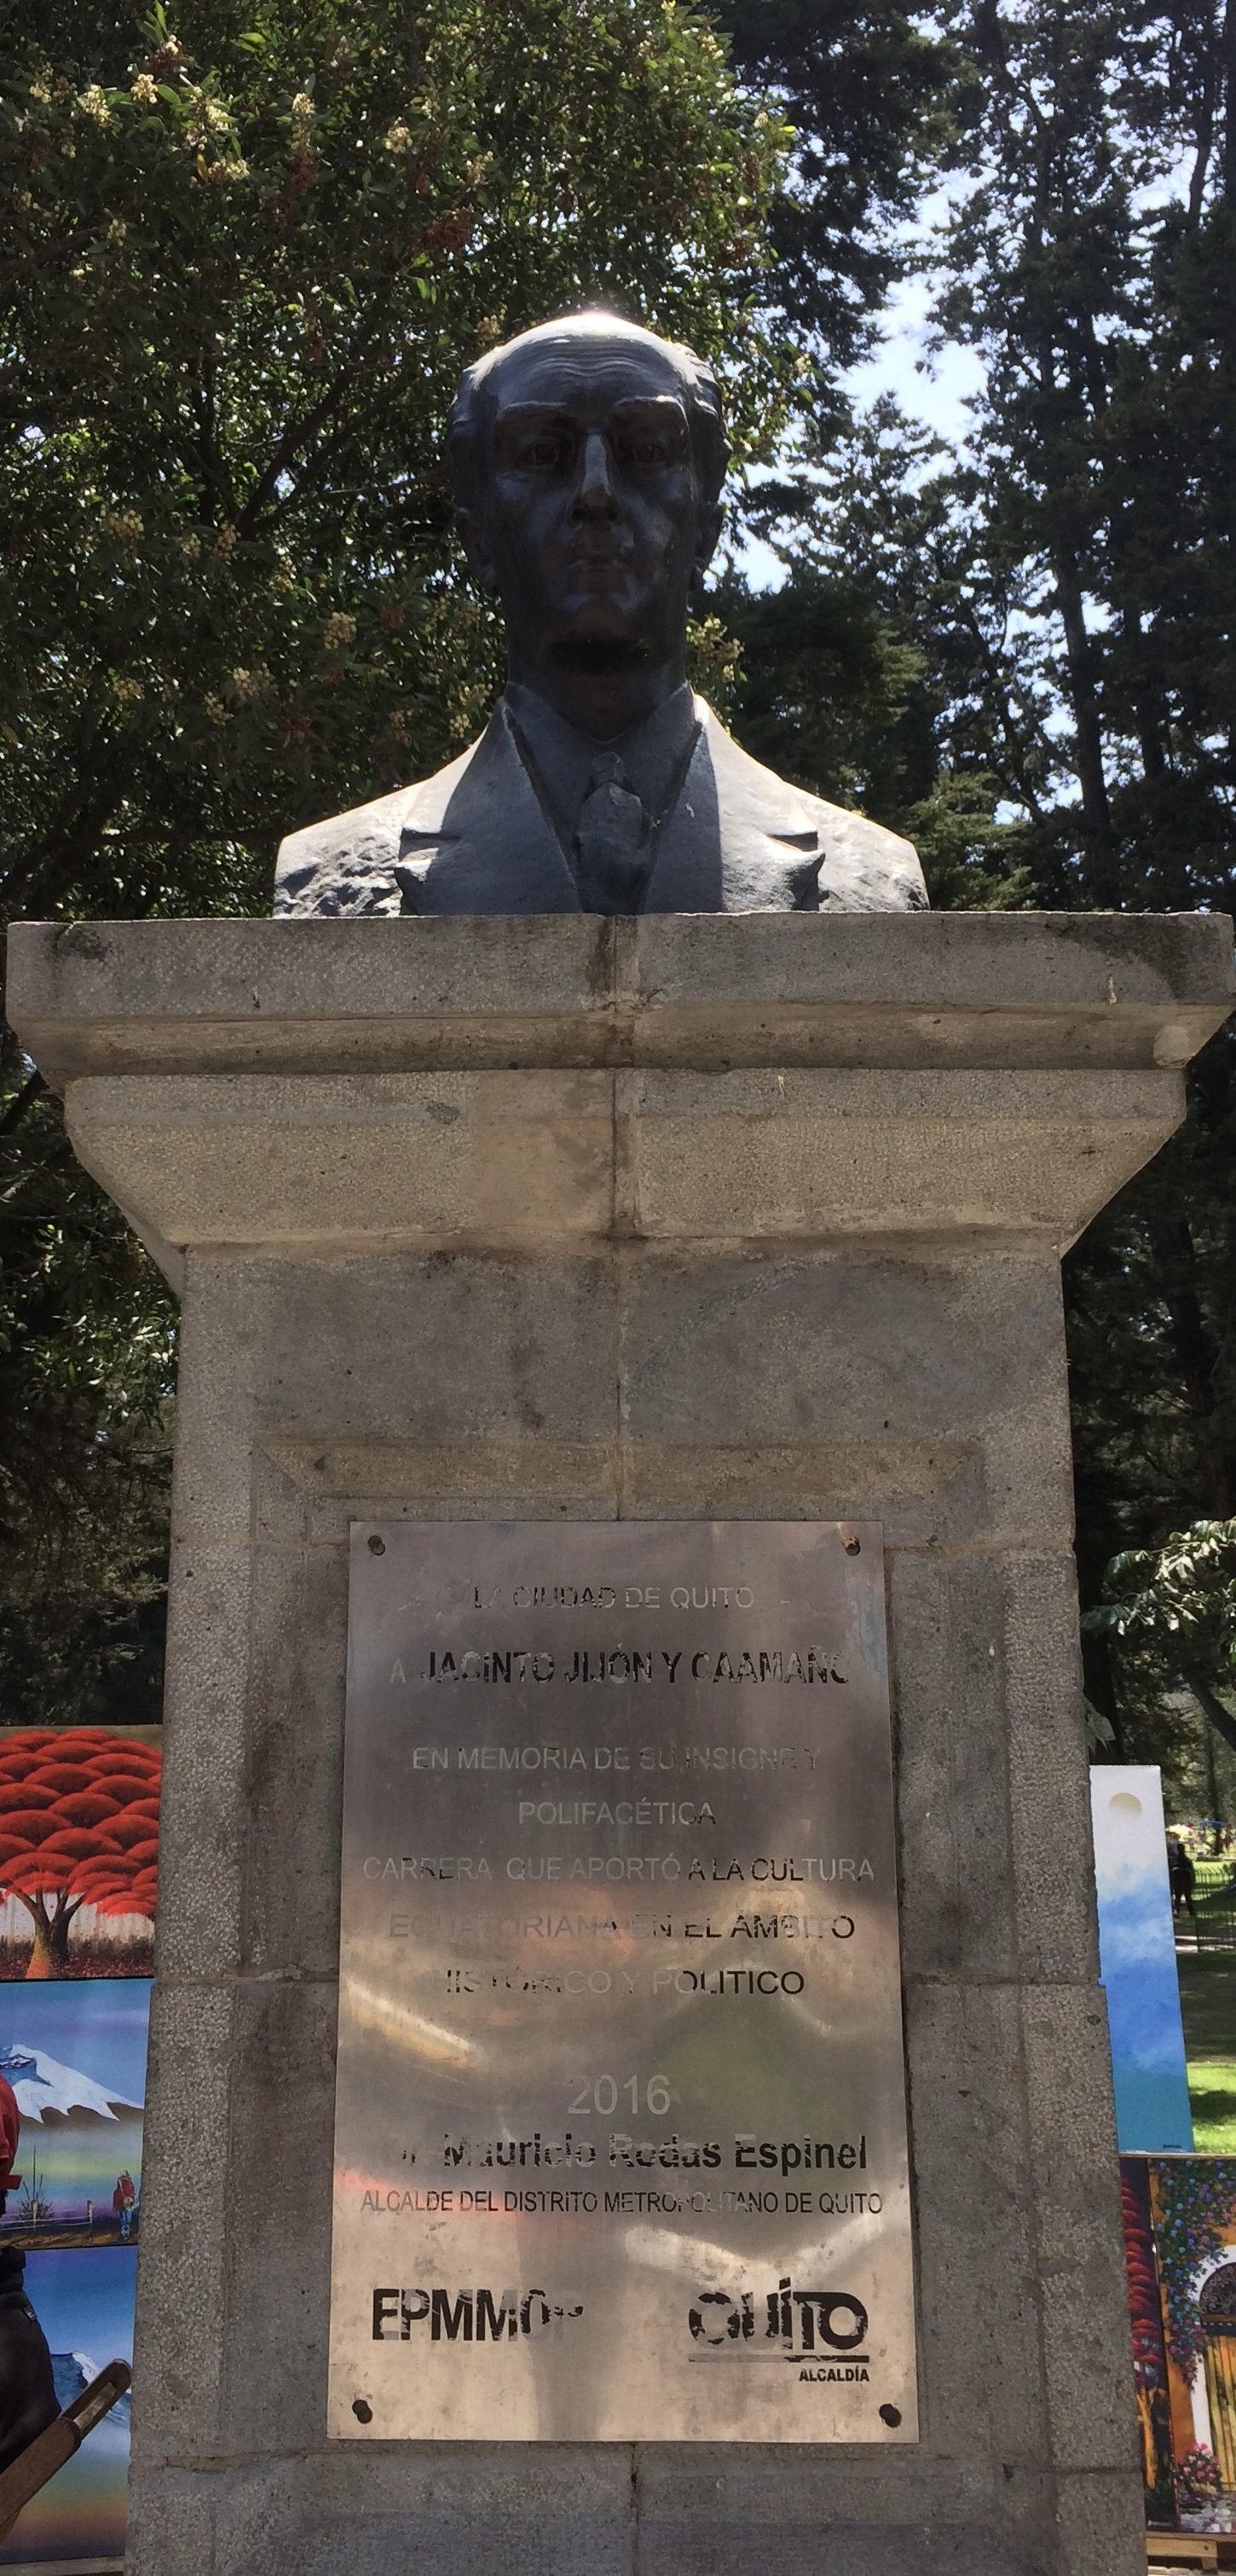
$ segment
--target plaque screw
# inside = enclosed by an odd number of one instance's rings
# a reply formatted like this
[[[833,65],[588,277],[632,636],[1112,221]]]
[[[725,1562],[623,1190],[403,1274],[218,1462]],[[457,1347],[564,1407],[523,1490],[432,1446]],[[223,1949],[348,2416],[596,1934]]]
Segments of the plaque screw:
[[[861,1552],[861,1543],[856,1536],[851,1535],[844,1541],[845,1553],[852,1555],[856,1555]]]
[[[367,1541],[370,1552],[377,1556],[385,1554],[385,1542],[378,1534],[372,1534]]]
[[[371,2423],[373,2416],[373,2410],[368,2401],[362,2397],[358,2397],[353,2401],[352,2410],[357,2420],[363,2424]]]
[[[880,2405],[879,2412],[880,2419],[892,2429],[898,2428],[902,2421],[902,2414],[900,2409],[891,2404]],[[355,2411],[359,2413],[361,2409],[358,2401]]]

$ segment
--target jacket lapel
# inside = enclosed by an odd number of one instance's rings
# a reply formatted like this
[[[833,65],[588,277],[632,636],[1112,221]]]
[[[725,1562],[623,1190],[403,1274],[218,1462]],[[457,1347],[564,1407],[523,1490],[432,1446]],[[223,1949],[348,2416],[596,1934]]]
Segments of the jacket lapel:
[[[665,826],[643,910],[655,913],[817,909],[821,844],[809,800],[744,754],[703,701],[696,701],[703,725],[680,796]]]
[[[406,909],[443,914],[541,914],[580,911],[578,892],[557,839],[543,812],[514,743],[501,701],[480,741],[449,768],[410,791],[404,808],[397,873]]]

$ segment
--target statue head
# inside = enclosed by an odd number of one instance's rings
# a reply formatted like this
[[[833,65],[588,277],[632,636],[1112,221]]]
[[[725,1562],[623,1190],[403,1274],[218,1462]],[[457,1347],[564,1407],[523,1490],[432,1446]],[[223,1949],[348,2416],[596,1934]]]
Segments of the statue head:
[[[503,602],[511,677],[535,688],[592,729],[613,729],[681,683],[688,601],[715,547],[721,524],[720,492],[728,456],[718,389],[710,370],[691,351],[604,311],[590,311],[544,323],[489,352],[463,374],[448,426],[451,464],[460,506],[457,521],[475,576]]]

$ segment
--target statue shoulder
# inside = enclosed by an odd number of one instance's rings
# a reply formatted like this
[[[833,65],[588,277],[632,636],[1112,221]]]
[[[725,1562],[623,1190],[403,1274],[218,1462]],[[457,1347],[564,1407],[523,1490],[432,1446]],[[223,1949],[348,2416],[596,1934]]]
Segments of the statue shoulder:
[[[478,747],[475,743],[443,770],[360,806],[288,834],[279,845],[276,863],[273,911],[276,916],[351,917],[400,914],[404,897],[396,871],[410,830],[418,841],[432,832]]]
[[[863,814],[844,809],[795,786],[750,757],[726,731],[714,713],[699,701],[722,804],[774,838],[808,849],[813,832],[819,853],[819,909],[828,910],[927,909],[929,900],[917,851],[907,839]]]
[[[836,807],[824,800],[811,798],[824,855],[820,876],[820,908],[858,910],[883,909],[929,909],[929,897],[918,852],[909,840],[858,811]]]

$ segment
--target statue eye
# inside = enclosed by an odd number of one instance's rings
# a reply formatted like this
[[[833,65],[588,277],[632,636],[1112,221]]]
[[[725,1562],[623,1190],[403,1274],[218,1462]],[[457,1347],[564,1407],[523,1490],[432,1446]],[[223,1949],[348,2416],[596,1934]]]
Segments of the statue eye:
[[[562,441],[549,433],[528,439],[521,451],[521,463],[539,470],[552,470],[562,462]]]
[[[629,461],[639,466],[653,466],[664,462],[666,457],[666,444],[663,438],[651,433],[629,437],[625,444],[625,452]]]

